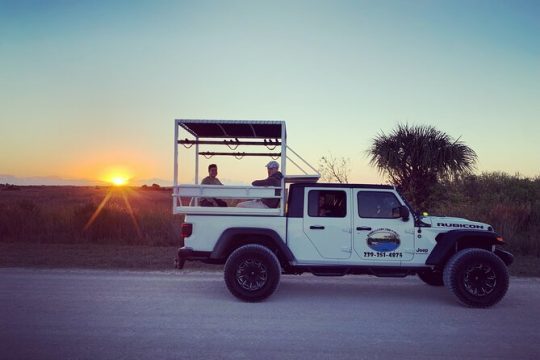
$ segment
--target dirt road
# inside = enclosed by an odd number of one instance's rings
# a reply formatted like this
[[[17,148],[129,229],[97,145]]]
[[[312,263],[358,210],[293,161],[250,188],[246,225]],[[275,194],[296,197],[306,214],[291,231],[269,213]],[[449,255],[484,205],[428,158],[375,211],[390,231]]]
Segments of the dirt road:
[[[540,305],[540,279],[512,278],[510,290],[502,302],[490,309],[471,309],[460,306],[446,288],[435,288],[425,285],[418,278],[384,279],[368,277],[319,278],[310,275],[284,276],[276,294],[265,302],[254,304],[239,302],[227,292],[220,273],[143,272],[117,271],[8,269],[0,269],[0,339],[2,359],[313,359],[456,359],[481,359],[536,358],[540,352]]]

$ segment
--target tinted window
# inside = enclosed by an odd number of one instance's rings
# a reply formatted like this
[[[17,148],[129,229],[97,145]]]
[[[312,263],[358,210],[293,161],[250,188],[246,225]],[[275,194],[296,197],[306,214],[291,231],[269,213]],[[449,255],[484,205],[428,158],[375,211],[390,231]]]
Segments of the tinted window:
[[[342,191],[312,190],[308,194],[308,215],[311,217],[346,217],[346,193]]]
[[[367,218],[400,218],[400,207],[401,205],[396,197],[393,193],[387,192],[359,191],[357,196],[358,202],[358,212],[360,217]]]

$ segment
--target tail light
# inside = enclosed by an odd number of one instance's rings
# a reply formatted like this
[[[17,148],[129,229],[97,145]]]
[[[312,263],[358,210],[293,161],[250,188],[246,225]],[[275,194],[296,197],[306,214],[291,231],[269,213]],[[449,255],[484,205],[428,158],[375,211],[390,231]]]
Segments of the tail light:
[[[191,236],[193,228],[193,225],[190,223],[183,223],[181,226],[181,236],[184,238]]]

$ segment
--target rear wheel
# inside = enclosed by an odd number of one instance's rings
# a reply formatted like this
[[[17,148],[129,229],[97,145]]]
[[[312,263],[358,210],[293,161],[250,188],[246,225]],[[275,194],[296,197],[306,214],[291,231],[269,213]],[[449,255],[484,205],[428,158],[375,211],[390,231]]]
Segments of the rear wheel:
[[[429,269],[418,273],[418,277],[424,282],[429,285],[434,286],[442,286],[444,285],[443,278],[443,272],[441,271],[433,270]]]
[[[489,307],[495,304],[501,300],[507,292],[509,284],[509,275],[505,264],[496,255],[489,251],[481,249],[465,249],[455,254],[448,262],[444,270],[444,283],[457,298],[461,302],[465,305],[472,307]]]
[[[281,271],[279,261],[273,252],[267,248],[263,246],[255,244],[249,244],[236,249],[229,257],[226,262],[224,272],[225,283],[230,292],[236,297],[245,301],[254,302],[263,300],[273,294],[279,283]]]

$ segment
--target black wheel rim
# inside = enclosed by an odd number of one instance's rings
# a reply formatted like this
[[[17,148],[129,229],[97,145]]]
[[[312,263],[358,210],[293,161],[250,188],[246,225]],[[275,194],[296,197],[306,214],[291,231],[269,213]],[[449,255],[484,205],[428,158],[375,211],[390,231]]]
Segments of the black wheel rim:
[[[267,269],[265,265],[260,261],[253,259],[246,259],[241,262],[238,267],[236,273],[236,279],[239,285],[244,289],[248,291],[255,291],[261,289],[266,284],[268,277]]]
[[[490,294],[495,290],[497,283],[497,277],[492,267],[484,263],[479,263],[471,265],[467,268],[464,274],[463,282],[465,290],[470,294],[476,297],[484,297]]]

